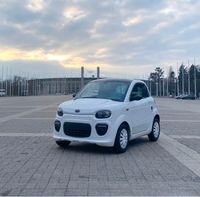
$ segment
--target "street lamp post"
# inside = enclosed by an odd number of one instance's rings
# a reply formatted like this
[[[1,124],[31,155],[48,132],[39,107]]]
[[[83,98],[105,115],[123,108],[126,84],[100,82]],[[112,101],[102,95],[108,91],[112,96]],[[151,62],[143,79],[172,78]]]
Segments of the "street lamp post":
[[[151,95],[152,93],[151,80],[151,79],[149,76],[149,89]]]
[[[197,90],[195,89],[197,89],[196,84],[196,65],[195,56],[194,59],[194,95],[196,99],[197,94]]]
[[[184,67],[182,63],[182,93],[184,96]]]
[[[188,73],[188,93],[190,96],[191,91],[190,93],[190,74],[189,63],[189,59],[188,62],[188,70],[189,68]]]
[[[197,93],[196,80],[196,66],[194,64],[194,93],[195,99],[197,97]]]
[[[163,98],[165,96],[164,91],[164,84],[165,86],[164,80],[164,76],[162,80],[163,82],[162,86],[163,84]]]
[[[168,76],[167,78],[167,94],[166,94],[168,98],[169,87],[168,80]]]
[[[3,89],[3,85],[4,75],[3,76],[4,70],[4,66],[2,64],[2,70],[1,83],[1,89]]]
[[[194,65],[194,95],[196,99],[197,95],[197,75],[196,77],[197,72],[200,72],[200,68],[197,67],[197,65]],[[194,62],[195,64],[195,61]]]
[[[156,95],[158,98],[158,82],[156,80]]]

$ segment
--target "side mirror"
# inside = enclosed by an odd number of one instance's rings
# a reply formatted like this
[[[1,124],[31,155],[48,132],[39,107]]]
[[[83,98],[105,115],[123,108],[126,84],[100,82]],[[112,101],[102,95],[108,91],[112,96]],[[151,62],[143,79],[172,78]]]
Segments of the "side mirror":
[[[130,100],[131,101],[138,101],[142,99],[142,97],[138,95],[131,95]]]
[[[72,96],[74,99],[76,97],[76,93],[73,93]]]

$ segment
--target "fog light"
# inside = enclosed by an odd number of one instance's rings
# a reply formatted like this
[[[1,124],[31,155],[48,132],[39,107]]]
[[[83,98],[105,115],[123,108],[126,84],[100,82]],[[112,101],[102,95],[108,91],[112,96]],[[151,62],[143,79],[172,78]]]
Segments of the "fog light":
[[[59,132],[61,126],[61,122],[59,120],[55,120],[54,125],[56,131]]]
[[[99,123],[101,124],[97,124],[96,127],[97,134],[101,136],[105,135],[108,129],[108,125],[107,124]]]

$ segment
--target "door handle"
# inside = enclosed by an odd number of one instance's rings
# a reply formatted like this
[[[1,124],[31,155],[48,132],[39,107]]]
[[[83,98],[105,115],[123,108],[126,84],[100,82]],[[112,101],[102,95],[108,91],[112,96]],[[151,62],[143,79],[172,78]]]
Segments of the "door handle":
[[[151,111],[153,111],[153,106],[151,106]]]

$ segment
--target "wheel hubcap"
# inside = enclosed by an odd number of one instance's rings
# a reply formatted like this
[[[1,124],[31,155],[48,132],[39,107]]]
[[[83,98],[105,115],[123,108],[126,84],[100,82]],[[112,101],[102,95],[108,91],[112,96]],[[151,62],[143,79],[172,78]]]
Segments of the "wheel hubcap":
[[[159,135],[160,130],[159,123],[157,122],[155,122],[153,128],[154,137],[157,138]]]
[[[120,144],[121,148],[125,149],[127,145],[128,141],[128,133],[126,129],[122,129],[121,133],[120,134]]]

